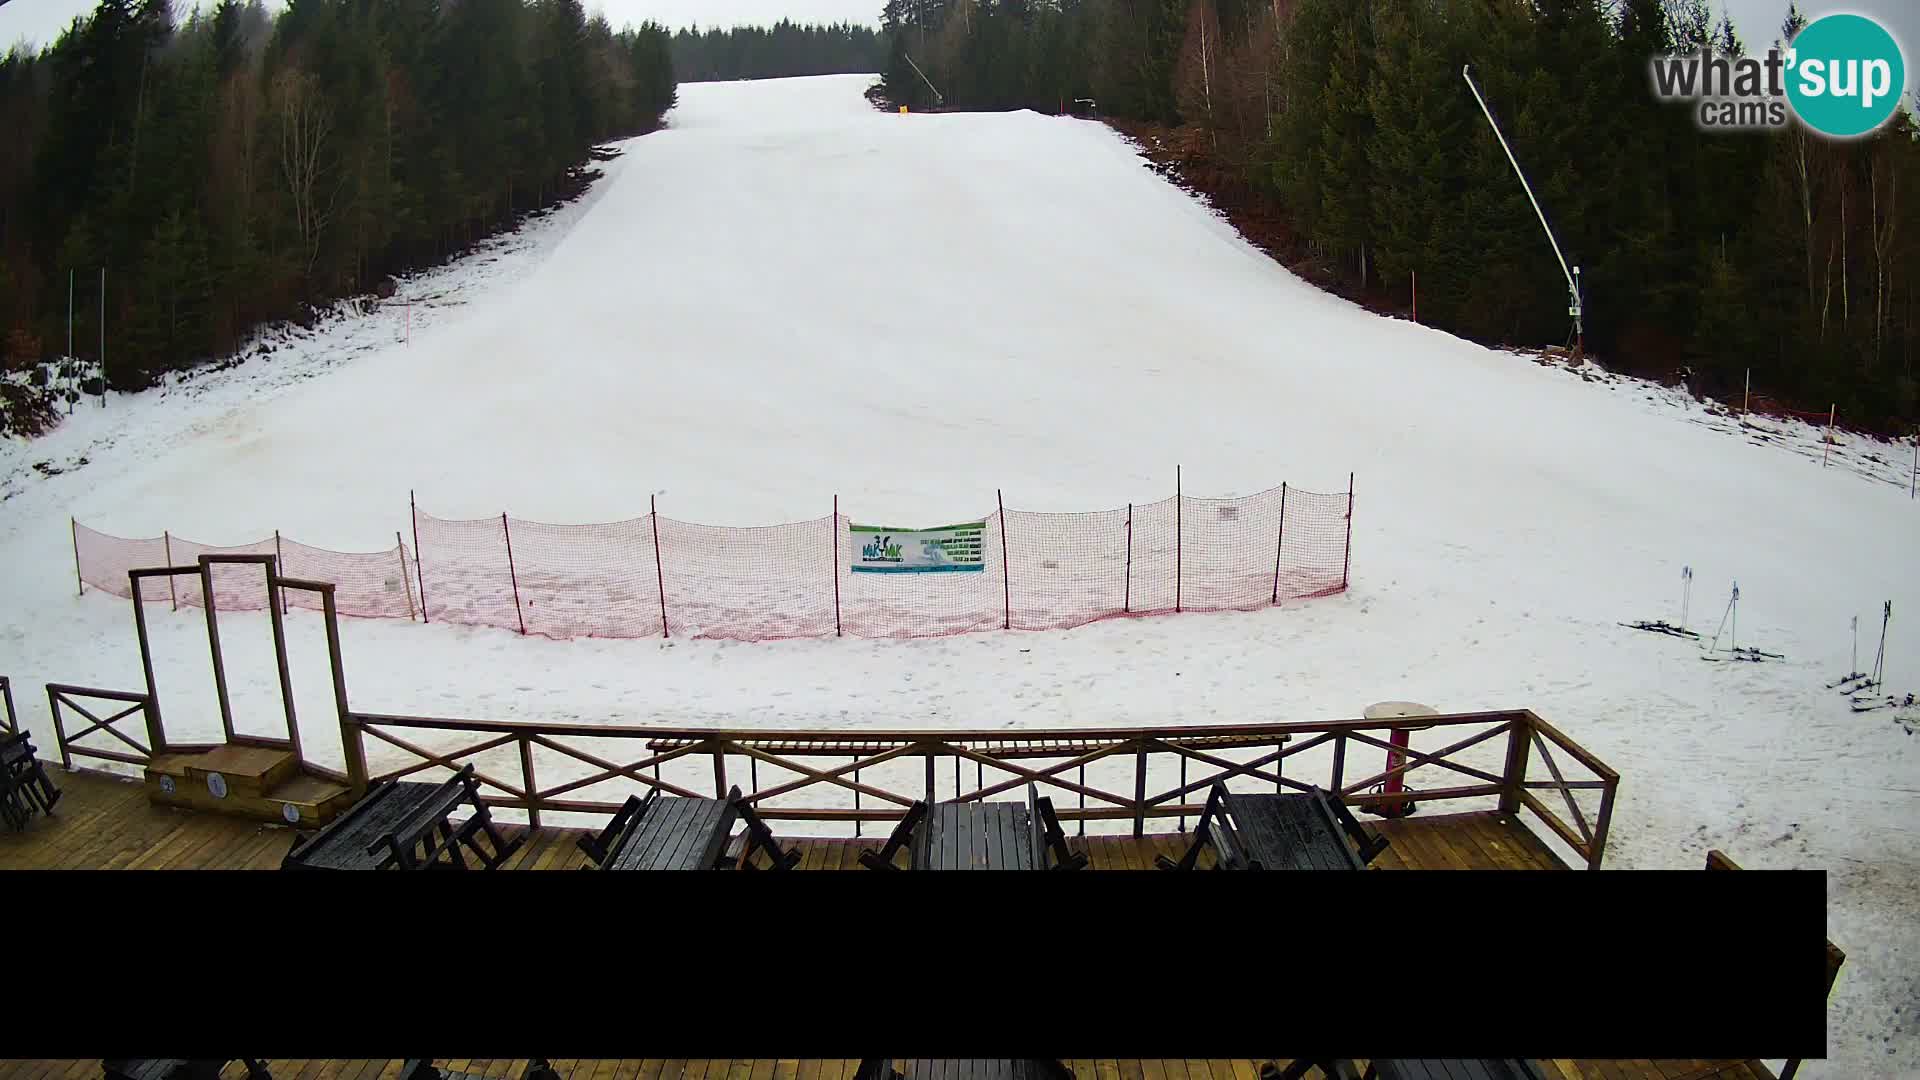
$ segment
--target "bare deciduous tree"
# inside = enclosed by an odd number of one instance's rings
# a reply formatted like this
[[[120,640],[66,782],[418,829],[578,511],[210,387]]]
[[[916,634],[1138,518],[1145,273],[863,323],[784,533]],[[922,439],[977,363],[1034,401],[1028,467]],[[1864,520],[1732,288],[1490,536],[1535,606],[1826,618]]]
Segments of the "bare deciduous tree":
[[[333,215],[345,176],[335,177],[330,184],[325,176],[328,142],[334,128],[331,110],[322,95],[316,78],[296,68],[282,72],[274,79],[274,106],[280,121],[280,168],[287,185],[296,227],[305,257],[304,272],[310,276],[318,259],[323,235]]]

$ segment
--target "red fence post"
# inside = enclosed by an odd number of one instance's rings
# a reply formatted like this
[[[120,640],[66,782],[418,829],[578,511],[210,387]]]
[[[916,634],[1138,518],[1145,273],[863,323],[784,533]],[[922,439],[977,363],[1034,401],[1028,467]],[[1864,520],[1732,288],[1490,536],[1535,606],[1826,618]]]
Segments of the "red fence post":
[[[1126,521],[1126,574],[1123,595],[1123,613],[1130,613],[1131,555],[1131,547],[1133,504],[1129,503]]]
[[[275,529],[275,554],[274,575],[279,576],[286,576],[282,554],[280,531]],[[283,614],[290,614],[290,598],[288,592],[282,591]]]
[[[664,581],[658,534],[657,501],[655,497],[650,495],[650,517],[656,560],[656,580],[659,591],[659,599],[663,630],[663,638],[669,638],[666,609],[664,597]]]
[[[1176,613],[1181,612],[1182,600],[1182,549],[1183,503],[1181,473],[1181,467],[1176,465]]]
[[[838,554],[838,501],[837,493],[834,497],[833,512],[831,522],[833,553],[832,571],[833,575],[836,627],[836,637],[842,636],[841,600],[840,595],[840,575],[841,571]]]
[[[78,595],[84,596],[84,580],[82,573],[77,541],[77,521],[70,516],[70,532],[72,537],[75,560],[76,578],[78,589]]]
[[[1276,546],[1276,559],[1272,603],[1278,604],[1278,589],[1284,541],[1285,510],[1287,491],[1287,484],[1283,480],[1280,513],[1280,522]]]
[[[1007,553],[1007,522],[1002,492],[996,488],[1000,530],[1002,535],[1003,561],[1003,629],[1010,629],[1010,569]]]
[[[1349,494],[1345,547],[1343,558],[1343,566],[1342,589],[1348,588],[1350,561],[1354,481],[1354,474],[1350,471]]]
[[[409,497],[410,505],[410,516],[416,544],[415,551],[415,567],[419,589],[421,622],[430,622],[427,607],[427,596],[424,586],[423,563],[423,552],[421,548],[418,534],[417,507],[414,497],[414,492],[410,489]]]
[[[504,511],[502,515],[503,531],[509,564],[510,580],[512,584],[520,633],[525,636],[526,631],[521,603],[517,585],[517,574],[515,570],[511,546],[510,532],[507,515]]]

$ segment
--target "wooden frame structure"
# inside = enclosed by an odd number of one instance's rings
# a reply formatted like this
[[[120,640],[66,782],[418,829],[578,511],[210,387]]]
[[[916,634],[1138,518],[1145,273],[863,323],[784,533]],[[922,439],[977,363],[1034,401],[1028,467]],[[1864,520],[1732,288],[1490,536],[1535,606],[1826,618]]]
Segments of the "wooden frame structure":
[[[1845,961],[1845,952],[1828,939],[1825,943],[1826,954],[1825,995],[1830,998],[1839,970]],[[1739,870],[1743,868],[1718,849],[1708,851],[1704,868],[1709,871]],[[1786,1061],[1780,1074],[1779,1080],[1794,1080],[1803,1059],[1794,1058]]]

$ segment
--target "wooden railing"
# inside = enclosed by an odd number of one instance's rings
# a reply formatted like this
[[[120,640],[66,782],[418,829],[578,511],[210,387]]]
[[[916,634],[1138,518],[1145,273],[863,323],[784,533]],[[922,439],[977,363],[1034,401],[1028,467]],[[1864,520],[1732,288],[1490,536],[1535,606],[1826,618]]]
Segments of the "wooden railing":
[[[148,694],[51,683],[46,686],[62,766],[72,770],[75,755],[142,766],[167,748]],[[97,732],[112,736],[134,752],[78,744],[78,740]],[[127,704],[125,708],[103,718],[76,699],[88,699]],[[113,726],[136,715],[142,720],[147,742],[143,743]],[[63,719],[63,707],[90,721],[90,725],[69,735]]]
[[[8,734],[17,734],[19,730],[17,716],[11,693],[10,682],[7,676],[0,675],[0,699],[4,704],[4,717],[0,717],[0,724]]]
[[[1826,944],[1825,996],[1830,997],[1839,970],[1845,959],[1845,952],[1828,939]],[[1711,850],[1707,853],[1705,869],[1709,871],[1741,870],[1742,868],[1721,851]],[[1797,1074],[1803,1059],[1787,1059],[1780,1074],[1780,1080],[1792,1080]]]
[[[1326,788],[1357,808],[1409,798],[1380,788],[1389,778],[1447,773],[1448,786],[1417,789],[1410,797],[1421,804],[1490,799],[1510,815],[1530,811],[1595,870],[1601,863],[1618,782],[1618,773],[1528,710],[1393,719],[1185,727],[1007,730],[738,731],[603,724],[496,721],[342,712],[347,779],[359,791],[369,782],[473,763],[488,806],[525,811],[536,828],[543,813],[612,814],[636,784],[680,796],[713,796],[729,790],[729,764],[745,762],[754,806],[767,819],[852,825],[896,821],[916,799],[987,799],[1036,784],[1053,792],[1063,820],[1130,822],[1135,836],[1144,834],[1147,819],[1196,817],[1216,779],[1276,790]],[[1442,731],[1453,738],[1439,750],[1406,749],[1397,766],[1351,780],[1349,753],[1376,747],[1388,761],[1396,729]],[[368,739],[399,751],[405,764],[372,773],[366,755]],[[541,785],[537,765],[569,774]],[[600,784],[620,788],[599,798],[581,797]],[[1591,814],[1580,806],[1580,795],[1599,792]],[[1305,775],[1288,775],[1286,769],[1311,763]],[[976,766],[971,785],[963,773],[968,762]],[[795,805],[796,792],[813,800]]]

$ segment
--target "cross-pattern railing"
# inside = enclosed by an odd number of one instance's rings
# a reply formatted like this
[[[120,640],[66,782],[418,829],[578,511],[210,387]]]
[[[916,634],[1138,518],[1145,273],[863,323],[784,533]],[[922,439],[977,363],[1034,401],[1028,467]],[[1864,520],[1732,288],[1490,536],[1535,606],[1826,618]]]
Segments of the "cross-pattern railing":
[[[544,813],[612,814],[636,784],[680,796],[723,794],[729,789],[729,764],[746,763],[754,806],[765,819],[853,826],[897,820],[916,799],[985,799],[1022,791],[1029,782],[1073,797],[1058,810],[1068,821],[1128,823],[1141,836],[1149,819],[1197,816],[1210,786],[1218,780],[1279,790],[1329,789],[1357,808],[1412,799],[1421,803],[1492,799],[1508,814],[1529,810],[1594,869],[1601,863],[1619,775],[1529,710],[1394,719],[1183,727],[1008,730],[732,731],[623,725],[473,720],[349,712],[342,717],[348,776],[354,785],[472,763],[489,806],[525,811],[535,827]],[[1396,729],[1439,731],[1449,740],[1440,749],[1397,749],[1389,740]],[[1394,765],[1350,780],[1347,758],[1376,748]],[[1384,781],[1448,773],[1448,786],[1388,793]],[[372,773],[366,763],[368,736],[398,765]],[[1589,811],[1580,802],[1595,792],[1599,801]]]
[[[139,766],[144,766],[155,756],[168,750],[149,696],[145,694],[64,684],[49,683],[46,688],[58,747],[63,766],[72,770],[75,755]],[[133,752],[96,745],[81,745],[78,741],[96,733],[111,736]],[[143,725],[144,743],[114,725],[137,716]],[[68,733],[63,708],[92,723],[79,730]],[[124,708],[102,717],[80,699],[91,699],[92,707],[107,711],[99,702],[125,704]]]

